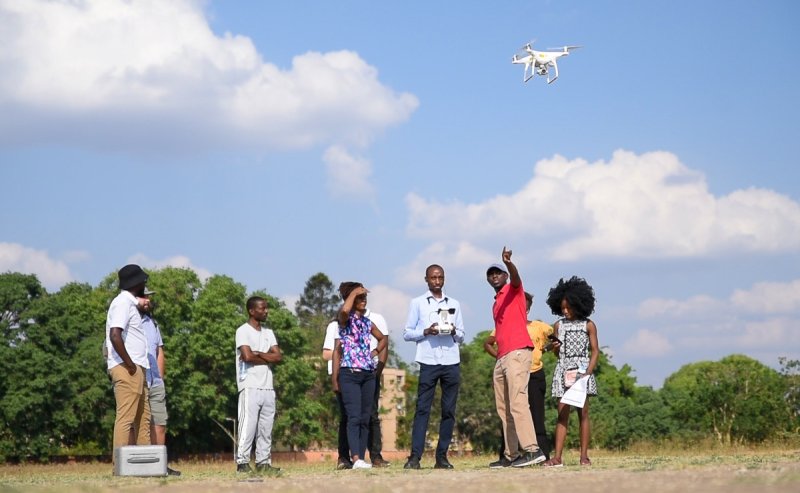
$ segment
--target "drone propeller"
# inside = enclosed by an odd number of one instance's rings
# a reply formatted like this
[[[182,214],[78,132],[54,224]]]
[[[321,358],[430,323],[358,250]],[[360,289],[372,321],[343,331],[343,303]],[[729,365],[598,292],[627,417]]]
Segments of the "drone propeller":
[[[547,48],[548,51],[561,51],[568,52],[571,50],[581,48],[583,47],[579,45],[567,45],[569,46],[555,47],[551,48]]]
[[[536,40],[535,38],[533,39],[518,49],[521,51],[522,50],[528,50],[532,49],[533,44],[534,44]]]

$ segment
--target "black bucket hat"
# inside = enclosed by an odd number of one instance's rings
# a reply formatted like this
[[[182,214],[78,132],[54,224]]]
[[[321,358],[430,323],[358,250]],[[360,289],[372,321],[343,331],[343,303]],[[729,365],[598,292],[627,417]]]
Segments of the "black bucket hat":
[[[122,290],[127,290],[132,288],[137,285],[146,283],[149,277],[142,269],[141,267],[135,264],[128,264],[119,270],[118,274],[119,280],[119,288]]]

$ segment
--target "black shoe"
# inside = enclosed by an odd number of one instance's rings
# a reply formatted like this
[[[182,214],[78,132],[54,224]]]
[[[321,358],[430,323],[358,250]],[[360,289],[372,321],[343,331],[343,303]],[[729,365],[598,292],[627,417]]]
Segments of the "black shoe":
[[[540,450],[538,450],[534,452],[526,452],[518,457],[512,464],[513,467],[525,467],[531,465],[540,463],[546,460],[544,453]]]
[[[417,470],[420,469],[420,459],[415,457],[411,456],[405,464],[403,469],[413,469]]]
[[[440,458],[442,459],[437,459],[435,465],[434,464],[434,469],[446,469],[450,470],[454,469],[454,466],[446,459],[448,458]]]
[[[510,460],[503,456],[497,461],[490,463],[489,466],[490,468],[495,469],[511,467],[514,462],[520,458],[518,457],[514,459]]]
[[[237,464],[237,473],[252,473],[253,471],[249,463],[244,463],[240,464]]]
[[[181,472],[167,467],[167,472],[169,476],[180,476],[181,474]]]
[[[280,474],[281,468],[275,467],[268,463],[261,464],[256,464],[256,472],[263,474]]]
[[[340,458],[337,462],[336,470],[347,470],[352,469],[353,465],[349,460]]]

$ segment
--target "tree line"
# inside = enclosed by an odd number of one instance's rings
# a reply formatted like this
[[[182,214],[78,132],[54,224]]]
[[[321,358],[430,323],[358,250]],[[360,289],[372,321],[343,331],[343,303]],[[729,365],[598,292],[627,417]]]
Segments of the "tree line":
[[[172,454],[231,452],[231,419],[236,416],[234,331],[247,319],[244,303],[249,296],[260,295],[269,301],[268,325],[274,330],[285,357],[275,370],[278,409],[273,434],[277,444],[296,450],[316,446],[336,448],[337,410],[321,349],[325,328],[340,304],[334,285],[323,272],[310,277],[293,311],[265,291],[248,292],[244,285],[227,276],[216,275],[202,282],[191,269],[169,267],[150,271],[149,289],[156,290],[154,315],[164,337],[169,413],[168,444]],[[114,417],[114,398],[101,349],[104,338],[107,307],[117,292],[116,273],[111,273],[96,286],[71,282],[51,294],[34,275],[9,272],[0,276],[0,461],[33,459],[44,460],[57,455],[110,455]],[[715,440],[723,444],[752,443],[785,438],[797,439],[800,429],[800,361],[782,358],[780,372],[744,355],[732,355],[715,362],[704,361],[686,365],[667,378],[661,390],[638,385],[628,364],[618,369],[604,353],[595,371],[599,393],[592,406],[592,442],[595,447],[623,449],[637,442]],[[462,382],[457,409],[455,448],[494,452],[499,444],[500,423],[494,410],[491,376],[494,360],[482,349],[487,330],[462,347]],[[415,369],[392,353],[388,365],[407,369],[405,415],[399,419],[398,447],[408,448],[416,394]],[[548,401],[546,423],[555,425],[555,400]],[[556,359],[547,352],[543,358],[547,374],[551,376]],[[568,446],[577,445],[577,425],[570,432]],[[438,420],[431,420],[431,431],[435,433]],[[438,397],[431,415],[437,415]]]

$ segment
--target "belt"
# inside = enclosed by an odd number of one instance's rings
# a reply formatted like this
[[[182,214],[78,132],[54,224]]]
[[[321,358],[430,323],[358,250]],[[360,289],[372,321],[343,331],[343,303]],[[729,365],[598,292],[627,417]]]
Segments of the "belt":
[[[371,370],[363,369],[359,368],[347,367],[342,367],[341,370],[347,371],[351,373],[362,373],[362,372],[366,373],[370,373],[373,371]]]

